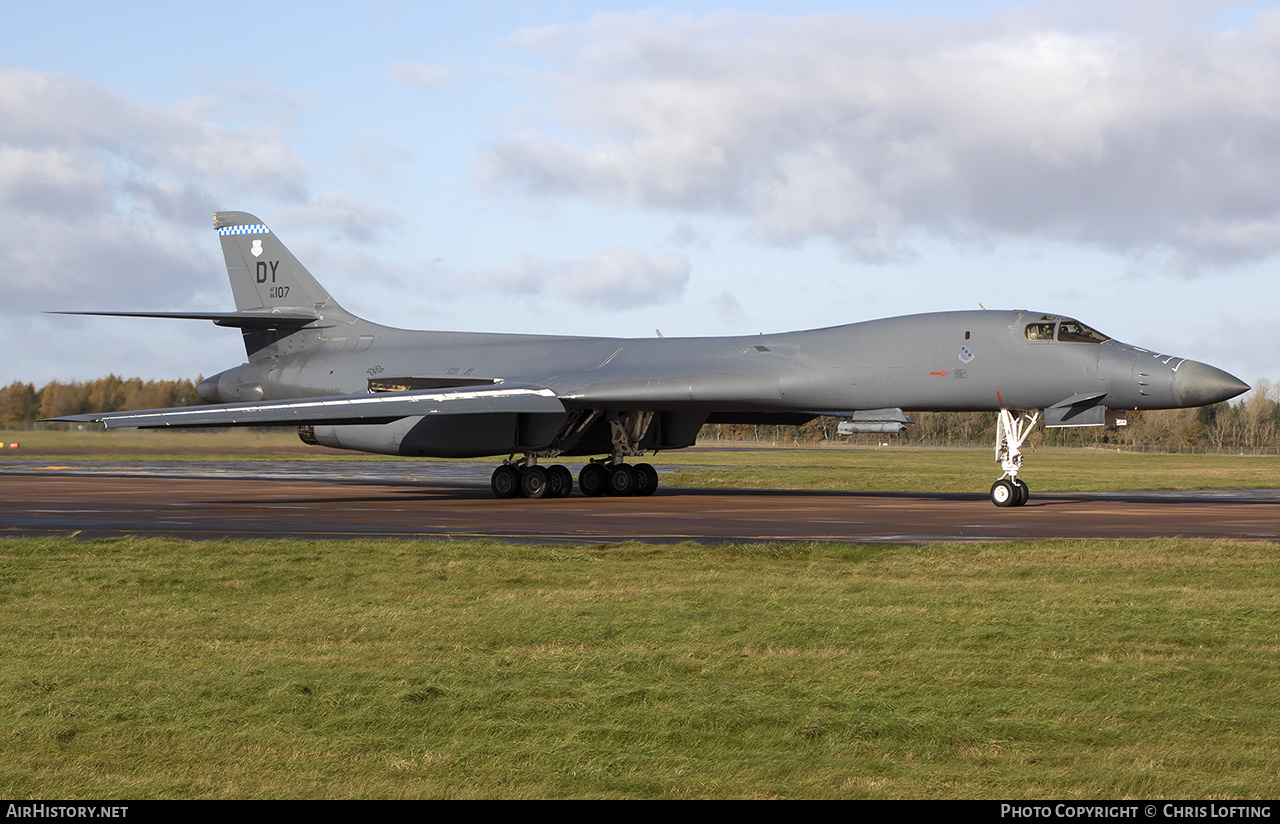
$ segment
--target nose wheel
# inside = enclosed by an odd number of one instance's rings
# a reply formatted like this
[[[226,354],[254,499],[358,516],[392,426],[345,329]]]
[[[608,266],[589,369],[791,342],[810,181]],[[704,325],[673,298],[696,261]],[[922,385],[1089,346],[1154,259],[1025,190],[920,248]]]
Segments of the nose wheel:
[[[1020,479],[1014,478],[1012,479],[1001,479],[994,483],[991,489],[990,496],[993,503],[998,507],[1016,507],[1025,505],[1029,497],[1029,489],[1026,483]]]

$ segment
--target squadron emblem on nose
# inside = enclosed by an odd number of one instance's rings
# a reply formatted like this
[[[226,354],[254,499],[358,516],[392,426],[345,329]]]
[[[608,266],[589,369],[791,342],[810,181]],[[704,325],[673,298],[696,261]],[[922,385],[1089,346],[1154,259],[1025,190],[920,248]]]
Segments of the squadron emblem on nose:
[[[961,346],[958,356],[959,361],[965,364],[967,364],[973,361],[975,357],[972,345],[966,344]]]

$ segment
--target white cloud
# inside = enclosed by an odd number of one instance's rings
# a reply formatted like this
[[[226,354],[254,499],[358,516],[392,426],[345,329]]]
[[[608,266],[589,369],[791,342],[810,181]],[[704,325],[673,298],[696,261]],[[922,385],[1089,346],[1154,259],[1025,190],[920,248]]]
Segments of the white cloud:
[[[74,153],[58,148],[26,148],[9,145],[0,145],[0,203],[7,207],[25,211],[49,211],[70,205],[78,211],[100,206],[109,201],[109,180],[103,168],[83,164]]]
[[[207,105],[156,106],[127,101],[91,82],[68,75],[0,68],[0,224],[0,285],[10,311],[74,308],[184,308],[209,285],[207,275],[220,268],[195,229],[211,230],[211,213],[227,206],[226,195],[292,199],[302,198],[306,180],[299,160],[273,129],[252,123],[235,129],[202,118]],[[372,231],[353,205],[347,205],[347,232]]]
[[[709,251],[712,247],[712,236],[691,224],[688,220],[679,220],[667,235],[666,240],[669,244],[678,248],[694,248],[700,251]]]
[[[711,308],[726,322],[737,324],[742,322],[746,319],[746,315],[741,304],[734,295],[726,291],[719,294],[711,301]]]
[[[763,239],[784,244],[825,236],[858,260],[884,260],[908,255],[910,232],[981,239],[1019,237],[1086,243],[1131,254],[1161,250],[1209,264],[1259,259],[1280,252],[1280,152],[1280,10],[1259,14],[1252,29],[1215,32],[1209,22],[1212,4],[1177,9],[1137,2],[1087,6],[1050,4],[975,21],[833,15],[793,18],[724,13],[695,17],[660,14],[600,15],[584,25],[518,34],[508,42],[546,57],[548,67],[532,75],[550,94],[552,107],[493,144],[479,160],[480,178],[493,185],[515,185],[530,193],[745,217]]]
[[[401,63],[392,66],[388,71],[388,75],[392,81],[398,84],[429,90],[433,90],[445,88],[453,84],[454,80],[452,73],[440,66],[411,63]]]
[[[505,295],[523,297],[549,294],[559,300],[582,306],[623,309],[674,302],[682,297],[691,275],[691,265],[687,256],[680,254],[649,254],[633,248],[618,246],[599,250],[585,259],[574,261],[553,261],[530,255],[515,255],[506,267],[483,274],[480,280]]]
[[[347,192],[329,192],[310,198],[306,202],[283,209],[280,214],[280,224],[290,223],[300,226],[329,226],[337,229],[348,238],[357,242],[368,243],[382,233],[396,229],[401,225],[401,221],[395,213],[380,207],[366,198]]]

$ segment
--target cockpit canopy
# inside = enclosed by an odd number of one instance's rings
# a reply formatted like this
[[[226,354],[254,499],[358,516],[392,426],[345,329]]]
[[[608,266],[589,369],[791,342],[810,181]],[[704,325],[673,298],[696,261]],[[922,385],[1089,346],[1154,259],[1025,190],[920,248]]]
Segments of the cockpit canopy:
[[[1078,343],[1101,343],[1111,338],[1074,319],[1043,314],[1038,320],[1027,324],[1024,331],[1025,337],[1031,342],[1053,342],[1051,341]]]

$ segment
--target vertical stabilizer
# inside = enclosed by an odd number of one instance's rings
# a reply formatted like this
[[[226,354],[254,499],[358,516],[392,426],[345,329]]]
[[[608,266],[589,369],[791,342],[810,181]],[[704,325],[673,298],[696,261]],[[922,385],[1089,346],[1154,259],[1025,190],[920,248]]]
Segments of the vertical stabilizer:
[[[244,212],[215,212],[214,224],[219,234],[237,313],[246,317],[220,320],[223,325],[242,327],[245,349],[251,362],[261,361],[286,351],[296,351],[319,345],[319,328],[337,322],[353,323],[359,319],[341,308],[320,284],[259,218]]]
[[[215,213],[214,224],[219,234],[237,311],[242,312],[267,312],[272,311],[310,313],[335,319],[347,315],[320,284],[259,218],[244,212],[228,211]]]

